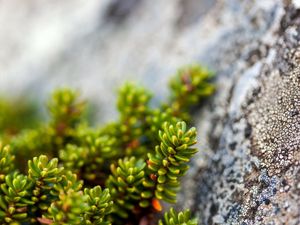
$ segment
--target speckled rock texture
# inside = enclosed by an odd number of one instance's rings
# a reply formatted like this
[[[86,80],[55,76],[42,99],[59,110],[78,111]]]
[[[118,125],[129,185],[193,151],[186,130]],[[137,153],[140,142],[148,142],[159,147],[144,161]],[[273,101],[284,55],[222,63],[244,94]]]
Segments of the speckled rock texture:
[[[194,113],[199,135],[199,153],[192,162],[190,171],[183,181],[183,187],[178,200],[178,208],[190,207],[199,218],[200,224],[257,225],[293,225],[300,224],[300,27],[300,0],[117,0],[71,0],[57,1],[33,0],[21,2],[17,0],[2,0],[0,6],[0,94],[32,95],[38,96],[43,100],[54,87],[67,85],[77,88],[98,107],[100,123],[114,119],[117,115],[114,105],[116,88],[126,80],[134,80],[149,88],[157,94],[156,102],[167,96],[166,84],[169,78],[180,66],[191,63],[200,62],[216,72],[216,80],[217,92],[200,111]]]
[[[193,163],[192,170],[185,182],[185,187],[192,187],[183,189],[182,203],[192,208],[198,215],[202,224],[223,224],[246,225],[255,224],[274,225],[289,224],[293,225],[300,224],[300,72],[300,13],[299,2],[279,1],[274,1],[269,8],[260,8],[258,4],[237,4],[235,10],[247,13],[252,12],[253,17],[236,16],[241,25],[230,33],[231,37],[226,36],[219,40],[223,47],[219,50],[212,63],[218,63],[220,69],[217,80],[219,88],[209,109],[202,110],[198,121],[200,133],[199,147],[203,150]]]

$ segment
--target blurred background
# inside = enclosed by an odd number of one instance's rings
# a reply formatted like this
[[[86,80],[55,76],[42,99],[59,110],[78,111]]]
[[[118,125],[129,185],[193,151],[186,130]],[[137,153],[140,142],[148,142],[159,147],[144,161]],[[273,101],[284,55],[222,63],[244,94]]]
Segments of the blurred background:
[[[201,54],[204,48],[215,30],[210,28],[212,23],[211,16],[205,20],[206,15],[215,3],[214,0],[99,0],[66,0],[62,1],[30,0],[23,1],[13,0],[0,0],[0,96],[11,97],[26,96],[38,100],[41,105],[53,90],[58,87],[70,86],[80,90],[83,96],[92,100],[99,112],[98,121],[102,122],[115,119],[116,115],[114,104],[118,87],[127,80],[136,82],[147,87],[161,97],[167,95],[167,84],[169,77],[175,73],[177,68],[187,64],[198,62],[209,64]]]

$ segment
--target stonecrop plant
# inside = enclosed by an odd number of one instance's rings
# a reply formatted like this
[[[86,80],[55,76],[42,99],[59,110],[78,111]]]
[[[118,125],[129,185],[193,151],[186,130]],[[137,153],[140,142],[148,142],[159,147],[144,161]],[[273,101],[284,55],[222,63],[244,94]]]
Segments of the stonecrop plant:
[[[214,88],[210,81],[212,74],[207,70],[199,66],[191,66],[180,69],[170,83],[170,98],[156,107],[152,107],[151,101],[152,95],[148,90],[128,82],[120,89],[117,101],[117,108],[120,114],[118,119],[101,127],[90,126],[86,117],[86,101],[82,100],[76,91],[69,89],[60,89],[54,92],[47,105],[50,118],[46,123],[42,121],[31,126],[20,123],[28,119],[23,114],[10,113],[14,111],[7,106],[4,113],[0,114],[0,155],[0,224],[17,225],[39,224],[64,225],[101,225],[120,224],[131,225],[136,224],[145,225],[149,224],[170,225],[194,225],[198,222],[191,217],[190,211],[177,212],[172,208],[166,212],[161,220],[157,219],[166,203],[174,204],[180,187],[180,179],[188,170],[188,164],[190,160],[197,151],[194,146],[196,142],[196,129],[189,125],[191,121],[190,112],[192,108],[214,92]],[[8,134],[10,124],[15,131]]]

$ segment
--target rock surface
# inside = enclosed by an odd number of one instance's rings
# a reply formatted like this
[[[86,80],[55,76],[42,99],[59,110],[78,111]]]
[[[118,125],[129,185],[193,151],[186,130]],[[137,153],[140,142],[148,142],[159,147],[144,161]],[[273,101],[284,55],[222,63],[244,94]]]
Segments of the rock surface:
[[[134,80],[148,87],[161,97],[167,96],[166,86],[168,78],[179,66],[199,61],[216,72],[217,92],[209,104],[196,115],[199,134],[199,153],[192,163],[190,172],[184,181],[178,207],[190,207],[199,217],[202,224],[237,224],[241,225],[262,224],[270,225],[293,224],[300,224],[300,25],[300,0],[200,0],[180,0],[160,1],[132,0],[98,1],[66,0],[62,2],[30,1],[21,6],[17,0],[6,0],[0,7],[0,87],[1,93],[10,94],[12,89],[21,95],[29,91],[34,95],[39,94],[43,97],[56,85],[69,85],[80,88],[84,95],[92,99],[99,105],[101,123],[116,116],[113,103],[115,99],[114,90],[126,79]]]
[[[191,186],[194,190],[186,189],[183,193],[184,203],[196,211],[204,224],[238,224],[242,225],[251,224],[300,224],[300,153],[300,57],[300,15],[298,5],[285,2],[279,2],[273,1],[268,8],[261,8],[259,4],[265,5],[262,1],[244,4],[236,1],[236,8],[245,12],[252,12],[254,17],[237,16],[237,20],[241,23],[228,39],[224,38],[219,42],[224,46],[215,57],[214,68],[219,68],[218,78],[219,90],[210,109],[204,110],[199,121],[199,128],[207,140],[207,147],[193,163],[193,171],[185,181],[185,186]]]

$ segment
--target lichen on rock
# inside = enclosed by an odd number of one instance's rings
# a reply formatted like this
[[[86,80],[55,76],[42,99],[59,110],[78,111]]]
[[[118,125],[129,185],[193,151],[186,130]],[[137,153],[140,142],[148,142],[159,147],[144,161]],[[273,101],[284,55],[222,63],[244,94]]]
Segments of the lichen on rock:
[[[216,95],[208,111],[212,112],[208,117],[199,120],[202,139],[209,136],[207,149],[202,153],[205,157],[204,163],[194,162],[193,180],[196,180],[194,200],[189,203],[198,214],[204,224],[256,225],[261,224],[300,224],[300,109],[300,50],[299,46],[300,36],[299,28],[300,24],[299,7],[288,1],[271,1],[269,6],[266,1],[241,3],[237,1],[237,7],[254,14],[245,14],[243,18],[251,22],[246,26],[247,22],[237,23],[237,28],[233,30],[231,38],[224,40],[221,49],[211,62],[218,72],[217,82],[220,90]],[[242,40],[237,34],[242,32]],[[255,31],[256,37],[250,34]],[[256,24],[260,24],[257,29]]]

